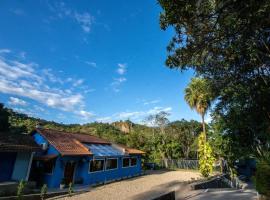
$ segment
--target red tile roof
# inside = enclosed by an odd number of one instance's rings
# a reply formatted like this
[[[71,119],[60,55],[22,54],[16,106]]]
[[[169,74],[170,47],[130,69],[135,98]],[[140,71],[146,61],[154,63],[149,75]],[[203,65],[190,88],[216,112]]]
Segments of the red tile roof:
[[[93,155],[93,154],[89,149],[85,147],[82,143],[97,144],[105,144],[109,145],[111,144],[109,141],[99,138],[95,136],[79,133],[71,133],[60,131],[48,129],[42,129],[38,128],[40,129],[36,129],[36,131],[46,138],[50,144],[54,146],[60,153],[62,156],[67,155]],[[125,153],[130,154],[144,154],[144,152],[139,150],[122,145],[114,144],[115,145],[120,147]]]
[[[114,145],[118,146],[123,149],[125,153],[130,154],[144,154],[146,153],[142,151],[137,149],[131,148],[121,144],[116,144]]]
[[[0,151],[3,152],[32,152],[41,151],[41,148],[36,144],[34,140],[30,135],[22,134],[16,134],[5,132],[0,132]]]
[[[68,155],[72,156],[81,155],[92,155],[92,153],[79,141],[78,141],[76,137],[74,137],[75,134],[54,130],[46,129],[36,129],[36,131],[46,138],[50,144],[54,146],[59,152],[62,156]]]

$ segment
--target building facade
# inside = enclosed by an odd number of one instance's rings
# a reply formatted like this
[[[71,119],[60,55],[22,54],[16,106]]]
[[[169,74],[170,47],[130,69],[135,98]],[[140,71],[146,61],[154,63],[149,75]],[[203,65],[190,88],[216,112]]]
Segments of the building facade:
[[[55,188],[59,187],[61,183],[69,184],[70,183],[81,185],[94,185],[113,181],[139,175],[141,174],[141,156],[145,153],[139,150],[130,148],[120,145],[111,143],[105,140],[90,135],[82,134],[76,134],[46,129],[37,129],[31,134],[36,142],[44,150],[40,153],[36,153],[34,156],[31,171],[30,179],[41,184],[47,184],[49,188]]]
[[[35,142],[31,136],[23,134],[0,133],[0,182],[20,181],[23,180],[27,181],[29,177],[33,156],[35,152],[39,152],[41,149]]]

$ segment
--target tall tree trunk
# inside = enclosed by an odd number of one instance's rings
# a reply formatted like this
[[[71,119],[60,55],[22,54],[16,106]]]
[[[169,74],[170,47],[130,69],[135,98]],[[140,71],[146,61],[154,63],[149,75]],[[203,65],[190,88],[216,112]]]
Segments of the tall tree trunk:
[[[205,121],[204,116],[206,115],[202,114],[202,121],[203,131],[206,135],[206,132]]]

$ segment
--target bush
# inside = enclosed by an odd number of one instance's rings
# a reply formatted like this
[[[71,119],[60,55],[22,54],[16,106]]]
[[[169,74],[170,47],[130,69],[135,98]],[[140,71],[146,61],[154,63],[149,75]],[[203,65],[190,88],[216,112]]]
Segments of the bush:
[[[212,149],[210,145],[206,140],[206,136],[205,133],[202,132],[199,136],[198,150],[199,154],[199,169],[201,173],[204,177],[207,177],[212,173],[213,169],[214,158],[212,153]]]
[[[270,164],[265,161],[259,161],[257,164],[257,168],[255,177],[255,181],[256,189],[259,193],[268,197],[270,197]]]
[[[40,197],[42,199],[40,200],[44,200],[47,193],[47,186],[48,185],[44,184],[41,189]]]
[[[23,180],[21,180],[17,188],[17,199],[19,200],[23,199],[23,194],[25,186],[25,181]]]

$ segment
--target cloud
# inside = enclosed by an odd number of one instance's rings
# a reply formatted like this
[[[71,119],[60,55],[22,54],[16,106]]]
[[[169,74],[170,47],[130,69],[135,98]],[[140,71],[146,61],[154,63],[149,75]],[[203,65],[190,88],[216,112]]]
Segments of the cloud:
[[[119,86],[128,80],[124,77],[124,75],[126,72],[126,68],[127,64],[123,64],[119,63],[118,66],[117,71],[116,69],[117,74],[121,75],[121,77],[115,78],[114,77],[112,84],[111,82],[111,86],[114,92],[119,92],[120,90]]]
[[[10,97],[8,103],[9,104],[15,106],[19,105],[20,106],[26,106],[27,104],[27,102],[21,99],[14,97]]]
[[[124,75],[126,72],[127,65],[125,64],[123,64],[119,63],[118,66],[117,73],[120,75]]]
[[[156,104],[160,102],[161,101],[157,99],[157,100],[148,101],[144,101],[143,105],[144,104],[145,105]]]
[[[114,92],[118,92],[121,90],[119,88],[121,84],[125,82],[126,81],[128,80],[124,77],[119,77],[121,78],[114,78],[114,80],[111,84],[112,87]]]
[[[81,85],[84,81],[83,79],[80,79],[78,80],[73,83],[74,88],[75,87],[77,87]]]
[[[69,82],[76,85],[81,85],[83,82],[82,78],[78,80],[74,79],[62,79],[53,74],[52,70],[48,69],[40,69],[39,65],[33,62],[27,63],[5,58],[6,57],[0,57],[0,92],[5,94],[14,95],[30,99],[52,108],[72,113],[82,117],[84,119],[92,116],[89,112],[85,110],[84,97],[80,93],[72,91],[72,88],[64,88],[63,83]],[[9,99],[11,104],[23,104],[22,101],[13,98]],[[54,87],[49,86],[53,85]],[[59,85],[58,87],[57,82]]]
[[[68,18],[72,19],[73,20],[79,24],[82,29],[85,33],[89,33],[91,30],[92,24],[94,23],[95,19],[91,14],[87,12],[81,13],[75,10],[68,8],[64,2],[56,2],[53,4],[48,4],[49,7],[51,11],[55,13],[57,17],[61,19]]]
[[[76,20],[81,26],[81,28],[85,31],[83,32],[89,33],[91,29],[91,26],[94,21],[94,17],[90,15],[90,14],[86,12],[82,14],[75,12],[74,17]]]
[[[95,120],[102,122],[109,122],[122,120],[126,120],[128,119],[133,121],[137,123],[144,123],[143,121],[147,116],[157,114],[163,111],[166,112],[170,113],[172,109],[171,107],[155,107],[153,108],[148,110],[134,111],[128,111],[117,113],[116,113],[111,116],[96,118]]]
[[[94,62],[85,61],[85,65],[86,64],[92,67],[96,68],[97,66],[98,65]]]
[[[105,123],[111,123],[112,122],[112,118],[110,117],[103,117],[99,118],[96,118],[95,121]]]
[[[75,113],[83,118],[81,119],[88,120],[94,116],[94,114],[90,112],[83,110],[81,110]]]
[[[5,53],[11,53],[11,50],[7,49],[0,49],[0,54]]]

